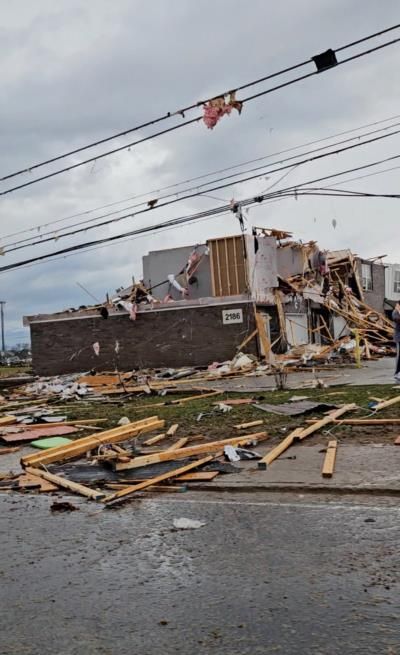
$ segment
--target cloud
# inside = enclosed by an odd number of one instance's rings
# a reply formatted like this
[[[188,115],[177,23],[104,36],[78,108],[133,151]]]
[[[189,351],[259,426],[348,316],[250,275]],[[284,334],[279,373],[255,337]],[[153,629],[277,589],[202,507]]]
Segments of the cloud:
[[[273,5],[260,0],[227,0],[180,3],[97,0],[95,10],[82,0],[54,3],[49,0],[40,1],[3,7],[0,35],[3,47],[0,68],[2,87],[0,172],[4,174],[127,128],[213,94],[306,59],[330,47],[336,47],[397,22],[398,2],[386,0],[384,14],[374,0],[341,0],[333,4],[316,0],[287,0]],[[211,132],[200,122],[118,154],[0,198],[2,236],[120,200],[219,169],[296,146],[396,114],[399,87],[396,45],[266,96],[245,105],[242,115],[227,117]],[[92,301],[75,283],[80,282],[97,298],[141,275],[141,256],[149,250],[193,243],[239,229],[231,215],[107,245],[98,249],[0,275],[0,297],[6,300],[7,342],[21,341],[25,333],[21,326],[22,315],[56,311]],[[324,247],[348,247],[366,256],[388,253],[391,260],[400,260],[397,239],[397,201],[312,198],[287,199],[250,209],[248,223],[292,230],[300,239],[317,239]],[[39,247],[21,250],[0,259],[0,265],[93,239],[102,238],[218,205],[220,201],[210,198],[197,198]],[[298,183],[399,153],[399,136],[293,170],[276,188]],[[275,183],[282,173],[261,175],[258,180],[211,193],[223,201],[252,195]],[[349,189],[391,192],[398,190],[399,171],[348,183]],[[110,148],[153,133],[157,125],[109,144]],[[42,170],[1,183],[1,190],[46,171]],[[71,162],[104,151],[104,146],[72,157]],[[84,216],[68,219],[62,226],[83,220]],[[283,158],[279,155],[265,161],[266,165]],[[136,204],[133,199],[115,208]],[[269,80],[262,88],[272,86],[277,80]]]

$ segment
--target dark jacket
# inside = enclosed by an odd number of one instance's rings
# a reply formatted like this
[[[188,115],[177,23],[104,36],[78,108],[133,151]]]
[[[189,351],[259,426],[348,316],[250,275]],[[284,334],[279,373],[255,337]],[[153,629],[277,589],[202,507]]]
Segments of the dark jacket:
[[[394,340],[396,343],[400,343],[400,312],[395,309],[392,314],[392,318],[394,322]]]

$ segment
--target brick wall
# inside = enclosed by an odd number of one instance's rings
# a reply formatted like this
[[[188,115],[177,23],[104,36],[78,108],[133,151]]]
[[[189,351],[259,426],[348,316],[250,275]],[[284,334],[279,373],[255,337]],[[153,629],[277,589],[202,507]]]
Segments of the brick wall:
[[[203,306],[188,308],[141,312],[134,323],[127,314],[111,315],[107,320],[100,317],[80,318],[30,323],[34,373],[40,375],[55,375],[89,370],[93,368],[100,370],[113,369],[117,363],[119,370],[129,370],[133,368],[154,367],[206,366],[214,361],[222,361],[233,358],[237,347],[255,328],[253,303],[227,304],[221,305]],[[223,324],[221,311],[225,309],[235,310],[242,309],[244,323]],[[253,338],[244,351],[257,354],[257,342]],[[97,341],[100,345],[100,355],[96,356],[91,346]],[[119,342],[119,354],[115,353],[115,342]]]

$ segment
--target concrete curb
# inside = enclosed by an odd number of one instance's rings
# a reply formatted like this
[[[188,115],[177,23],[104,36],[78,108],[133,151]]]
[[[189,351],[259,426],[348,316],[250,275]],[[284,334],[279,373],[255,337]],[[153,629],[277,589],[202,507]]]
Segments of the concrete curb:
[[[289,485],[281,484],[261,485],[263,486],[255,485],[221,484],[217,485],[200,483],[196,484],[188,484],[188,490],[192,491],[213,492],[246,493],[313,493],[335,495],[346,495],[351,494],[355,495],[398,496],[400,493],[400,488],[381,487],[375,486],[339,486],[313,485],[305,485],[297,484]]]

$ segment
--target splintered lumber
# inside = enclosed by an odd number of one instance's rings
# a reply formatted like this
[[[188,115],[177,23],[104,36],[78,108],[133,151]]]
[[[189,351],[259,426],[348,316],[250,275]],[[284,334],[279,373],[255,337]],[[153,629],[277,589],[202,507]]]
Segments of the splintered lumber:
[[[161,407],[165,406],[178,405],[197,400],[201,400],[205,398],[223,394],[225,392],[218,390],[213,390],[208,393],[204,393],[193,395],[179,399],[172,400],[158,403],[149,403],[136,409],[141,412],[143,409],[147,409]]]
[[[400,402],[400,394],[397,395],[397,396],[379,403],[373,408],[374,412],[379,411],[387,407],[391,406]]]
[[[170,461],[206,453],[214,452],[223,449],[225,445],[243,445],[253,440],[261,441],[268,438],[267,432],[258,432],[260,433],[249,434],[217,441],[187,447],[176,450],[165,451],[158,453],[135,457],[128,463],[124,463],[114,462],[113,467],[117,471],[130,469],[166,461]]]
[[[254,331],[243,340],[237,348],[237,352],[239,352],[255,337],[258,333],[258,329],[255,329]]]
[[[162,474],[153,478],[128,487],[102,499],[106,504],[115,504],[122,501],[128,496],[136,492],[151,486],[156,485],[160,482],[169,479],[177,477],[192,469],[196,468],[212,460],[214,456],[208,456],[190,463],[186,465]]]
[[[17,422],[17,418],[14,416],[10,416],[5,416],[0,418],[0,426],[5,426],[13,424]]]
[[[67,445],[49,449],[43,453],[25,456],[21,460],[22,466],[38,466],[75,458],[85,454],[101,445],[115,443],[129,439],[143,433],[149,432],[163,427],[165,422],[155,417],[151,417],[125,425],[95,435],[91,435],[74,441]]]
[[[58,491],[59,487],[48,481],[36,475],[25,473],[20,475],[18,479],[18,488],[23,489],[36,488],[40,492],[47,492]]]
[[[165,438],[166,438],[166,433],[160,433],[162,434],[154,435],[156,436],[150,438],[143,442],[143,445],[152,445],[159,442],[160,441]]]
[[[58,486],[87,497],[94,500],[100,499],[104,497],[103,493],[89,488],[80,484],[73,482],[62,477],[48,472],[41,469],[27,467],[25,470],[28,474],[40,477]]]
[[[234,425],[235,429],[239,430],[246,429],[258,426],[263,424],[265,422],[262,420],[256,420],[246,423]]]
[[[16,452],[20,450],[20,447],[16,446],[14,447],[9,447],[1,448],[0,451],[0,456]]]
[[[168,437],[173,436],[174,436],[179,426],[179,424],[173,424],[168,430],[166,434]]]
[[[88,425],[90,427],[91,423],[96,423],[105,422],[109,419],[103,418],[101,419],[75,420],[58,422],[52,422],[50,421],[42,423],[19,423],[18,426],[22,428],[30,429],[58,427],[67,426],[84,426]]]
[[[335,424],[345,425],[364,426],[375,426],[395,424],[400,424],[400,418],[391,418],[377,419],[370,418],[366,419],[345,419],[339,420],[337,419],[332,422]],[[305,422],[312,424],[317,423],[317,419],[310,419]]]
[[[198,472],[187,473],[178,477],[176,481],[210,481],[219,475],[219,471],[200,471]]]
[[[298,437],[301,440],[319,430],[327,424],[332,423],[342,415],[347,412],[357,408],[357,404],[351,403],[353,404],[347,404],[331,412],[326,416],[308,427],[303,429]]]
[[[188,438],[186,437],[182,437],[184,438],[181,438],[165,450],[169,451],[179,449],[183,447],[188,441]]]
[[[302,428],[297,428],[294,430],[274,448],[267,453],[258,463],[258,468],[264,470],[276,459],[286,450],[291,446],[296,439],[298,439],[302,431]]]
[[[257,329],[260,341],[262,346],[264,358],[268,358],[271,348],[271,343],[268,337],[263,318],[259,312],[256,312],[255,315]]]
[[[329,441],[326,453],[324,460],[322,471],[322,477],[332,477],[335,465],[336,456],[337,450],[337,439]]]

